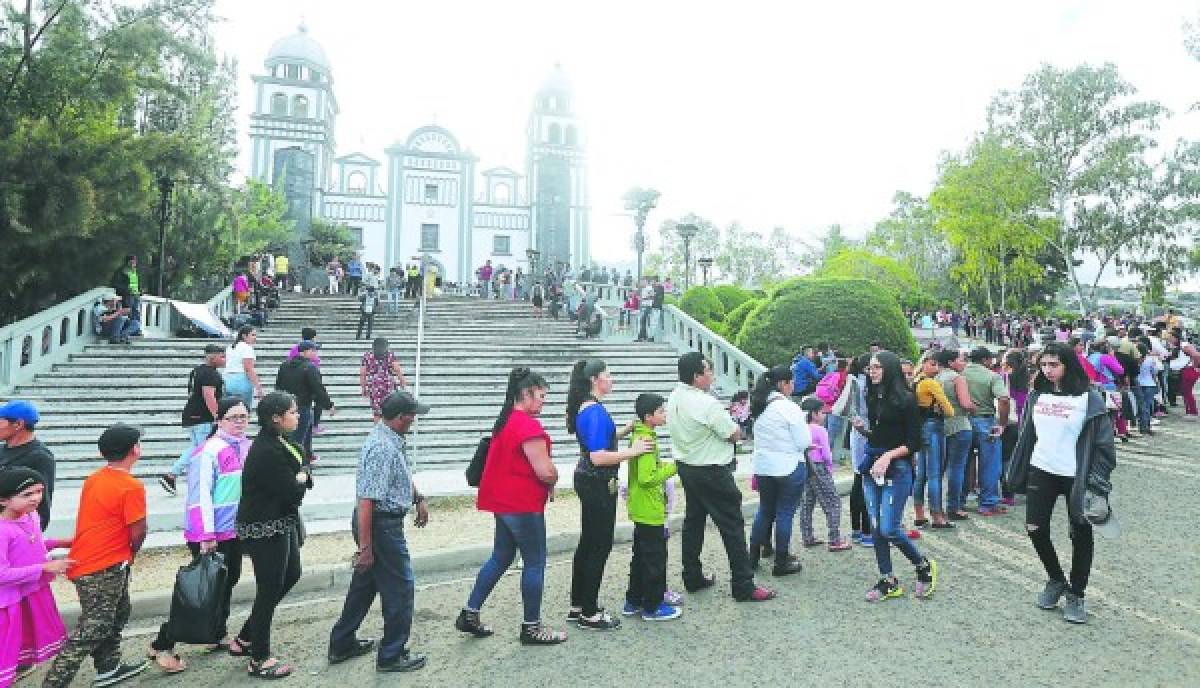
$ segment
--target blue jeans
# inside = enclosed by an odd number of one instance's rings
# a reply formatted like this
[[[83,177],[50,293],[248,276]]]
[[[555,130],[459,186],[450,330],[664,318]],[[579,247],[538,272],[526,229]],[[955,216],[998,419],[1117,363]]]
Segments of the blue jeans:
[[[184,428],[184,431],[188,433],[190,445],[172,465],[170,473],[175,476],[179,476],[185,474],[192,455],[196,449],[204,443],[211,433],[214,424],[207,422]]]
[[[776,559],[784,559],[789,552],[795,514],[804,491],[807,474],[807,463],[801,460],[792,474],[785,476],[756,476],[760,498],[759,506],[751,528],[750,545],[763,545],[767,543],[772,525],[774,526]]]
[[[1151,429],[1151,420],[1155,403],[1155,399],[1158,389],[1156,386],[1139,386],[1135,388],[1137,395],[1137,418],[1139,431],[1144,433]]]
[[[972,431],[967,429],[945,437],[945,471],[948,497],[947,502],[947,512],[953,512],[962,511],[964,504],[962,497],[966,465],[972,443]]]
[[[344,653],[353,649],[356,641],[356,632],[379,594],[384,625],[383,637],[377,650],[377,664],[387,664],[395,661],[403,655],[410,636],[413,615],[415,580],[405,536],[403,517],[375,513],[372,523],[372,548],[375,563],[365,571],[354,571],[341,614],[330,633],[329,650],[335,653]],[[352,525],[352,532],[358,542],[357,519],[355,515]]]
[[[298,408],[299,414],[299,421],[295,430],[291,433],[289,438],[296,444],[304,449],[306,456],[312,453],[311,446],[312,438],[313,416],[313,408],[309,406]]]
[[[984,511],[994,509],[999,503],[1000,497],[999,488],[1002,466],[1002,445],[1000,436],[994,436],[989,433],[997,420],[993,417],[971,417],[971,422],[974,439],[979,448],[978,475],[980,486],[979,508]]]
[[[847,417],[836,415],[831,413],[827,417],[827,428],[831,452],[835,463],[840,463],[846,455],[845,442],[845,434],[848,427],[849,427]]]
[[[244,373],[224,373],[223,378],[225,385],[225,395],[241,398],[246,405],[248,412],[254,410],[254,388],[248,376]]]
[[[890,546],[894,544],[915,567],[922,563],[922,557],[910,540],[902,524],[903,514],[908,497],[912,492],[913,470],[912,462],[907,459],[899,459],[891,462],[885,477],[885,484],[880,486],[869,476],[865,476],[862,483],[864,495],[874,534],[874,549],[880,574],[885,576],[893,574]]]
[[[493,551],[490,557],[480,570],[466,605],[469,610],[479,611],[500,578],[513,562],[516,552],[520,551],[522,559],[521,591],[525,623],[535,623],[540,621],[540,611],[542,600],[546,562],[546,536],[544,513],[510,513],[506,514],[495,514],[495,531]]]
[[[940,418],[932,418],[924,421],[922,425],[922,447],[916,458],[915,475],[913,494],[914,504],[925,504],[925,494],[928,487],[928,504],[931,512],[941,513],[943,504],[942,493],[943,468],[945,457],[944,421]]]

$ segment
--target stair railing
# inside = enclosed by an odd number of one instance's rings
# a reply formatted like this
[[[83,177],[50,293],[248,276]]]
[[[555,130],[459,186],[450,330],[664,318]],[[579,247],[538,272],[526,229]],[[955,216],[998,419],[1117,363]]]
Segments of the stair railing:
[[[700,351],[711,361],[716,375],[716,386],[721,396],[730,395],[735,391],[752,388],[757,377],[766,370],[764,366],[721,336],[715,333],[674,305],[667,305],[662,309],[658,340],[672,345],[680,353]]]

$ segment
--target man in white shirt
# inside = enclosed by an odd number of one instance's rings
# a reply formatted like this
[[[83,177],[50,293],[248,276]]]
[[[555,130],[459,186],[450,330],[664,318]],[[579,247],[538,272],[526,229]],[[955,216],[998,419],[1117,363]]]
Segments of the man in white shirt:
[[[734,479],[734,443],[741,438],[741,431],[720,402],[707,392],[716,378],[711,363],[699,352],[690,352],[680,357],[678,364],[679,382],[667,401],[667,424],[672,440],[679,476],[687,497],[681,544],[684,585],[690,593],[713,586],[716,577],[704,574],[700,561],[706,520],[710,517],[720,532],[729,562],[733,597],[740,601],[764,601],[775,597],[774,591],[755,584],[747,547],[741,493]]]

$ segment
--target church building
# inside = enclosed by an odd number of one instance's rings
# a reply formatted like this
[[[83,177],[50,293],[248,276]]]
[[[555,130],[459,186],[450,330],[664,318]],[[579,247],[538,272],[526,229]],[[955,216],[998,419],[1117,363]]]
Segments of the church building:
[[[308,238],[313,217],[346,226],[359,244],[364,262],[375,262],[387,269],[423,256],[449,283],[473,281],[475,269],[489,259],[496,266],[530,269],[527,249],[535,249],[538,268],[563,262],[575,268],[589,262],[590,211],[583,132],[575,114],[573,90],[561,68],[557,65],[535,95],[526,130],[527,150],[524,173],[504,166],[478,170],[478,160],[451,132],[437,125],[423,126],[384,150],[383,161],[358,150],[338,157],[335,137],[338,108],[330,60],[303,25],[296,33],[274,42],[267,55],[264,74],[253,75],[255,103],[250,119],[251,161],[250,176],[283,190],[296,226],[298,247]]]

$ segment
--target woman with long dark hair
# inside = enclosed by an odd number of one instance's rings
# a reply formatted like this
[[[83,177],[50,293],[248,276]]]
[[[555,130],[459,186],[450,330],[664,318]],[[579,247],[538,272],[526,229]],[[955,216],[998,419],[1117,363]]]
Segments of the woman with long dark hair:
[[[921,445],[921,426],[917,403],[902,372],[900,359],[892,352],[881,351],[873,355],[867,369],[868,378],[867,395],[868,422],[858,419],[854,428],[868,440],[863,463],[857,467],[861,472],[868,470],[871,480],[863,482],[864,496],[875,532],[874,545],[880,579],[866,594],[870,602],[903,596],[903,590],[893,572],[890,549],[894,544],[916,568],[915,596],[926,599],[935,591],[938,574],[937,563],[921,555],[901,525],[905,506],[912,492],[913,458]]]
[[[802,567],[798,559],[790,554],[790,544],[795,514],[804,491],[807,468],[804,454],[812,442],[805,413],[791,399],[795,385],[791,369],[786,366],[776,366],[762,373],[750,395],[750,410],[756,429],[753,459],[754,472],[760,497],[759,505],[751,530],[749,549],[751,564],[756,567],[773,525],[775,536],[773,575],[782,576],[800,572]]]
[[[545,505],[558,479],[558,474],[550,455],[551,440],[538,419],[549,387],[544,378],[526,367],[517,367],[510,372],[504,402],[495,424],[479,487],[477,509],[494,513],[495,529],[493,552],[479,572],[466,604],[455,622],[455,628],[479,638],[493,635],[493,630],[480,621],[480,609],[519,551],[523,562],[520,585],[524,614],[519,637],[521,643],[528,645],[551,645],[566,641],[567,633],[546,628],[540,620],[546,561]]]
[[[218,643],[213,650],[229,649],[230,643],[223,626],[229,615],[232,591],[240,579],[242,564],[242,547],[236,531],[236,518],[241,495],[241,475],[251,443],[246,434],[250,413],[240,397],[225,397],[218,401],[215,422],[207,440],[191,454],[186,473],[188,480],[184,537],[193,556],[211,552],[220,552],[227,570],[227,577],[218,602],[218,612],[222,620]],[[164,623],[151,646],[152,657],[166,672],[182,671],[185,665],[173,651],[175,644],[168,624]]]
[[[653,445],[644,438],[635,439],[629,448],[618,449],[618,439],[628,434],[633,424],[627,425],[619,431],[602,401],[613,389],[613,380],[603,360],[585,359],[577,362],[571,370],[567,399],[566,430],[577,437],[580,455],[573,477],[574,488],[581,504],[581,526],[579,540],[573,561],[569,621],[577,622],[582,628],[609,630],[620,627],[620,621],[598,605],[598,596],[607,559],[611,551],[616,517],[618,471],[620,463],[651,450]]]
[[[271,628],[276,607],[301,576],[298,509],[306,493],[314,485],[303,448],[287,439],[299,424],[299,411],[294,396],[285,392],[273,392],[263,397],[257,409],[260,431],[248,451],[242,474],[242,496],[236,516],[236,533],[252,562],[255,575],[256,591],[251,613],[240,632],[229,644],[230,655],[251,657],[248,673],[251,677],[273,679],[291,675],[293,668],[271,656]]]
[[[1041,609],[1054,610],[1065,593],[1064,621],[1083,624],[1087,617],[1084,597],[1094,554],[1094,528],[1109,537],[1119,533],[1119,526],[1109,506],[1110,476],[1116,465],[1113,426],[1102,392],[1092,389],[1086,373],[1071,348],[1052,342],[1037,356],[1038,371],[1026,404],[1007,480],[1016,492],[1026,494],[1026,531],[1049,578],[1036,603]],[[1066,496],[1072,551],[1070,578],[1065,575],[1050,536],[1050,523],[1059,494]]]
[[[257,339],[257,331],[253,326],[245,325],[238,330],[234,344],[226,349],[226,362],[223,374],[226,394],[241,397],[250,411],[254,410],[255,400],[263,397],[263,389],[255,367],[256,357],[254,346]]]
[[[1019,421],[1022,415],[1029,392],[1032,374],[1023,352],[1019,351],[1009,351],[1002,364],[1002,376],[1006,383],[1016,412],[1009,415],[1009,423],[1005,428],[1001,437],[1002,447],[1001,502],[1008,506],[1015,506],[1015,496],[1007,480],[1008,470],[1017,439]]]

